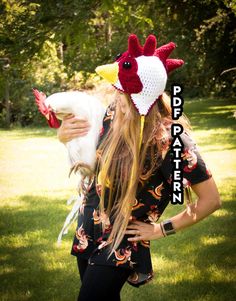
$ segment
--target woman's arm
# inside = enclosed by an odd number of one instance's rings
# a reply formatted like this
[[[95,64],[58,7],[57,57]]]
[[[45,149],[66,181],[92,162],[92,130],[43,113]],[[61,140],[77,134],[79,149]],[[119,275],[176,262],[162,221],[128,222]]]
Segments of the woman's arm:
[[[187,208],[180,213],[170,218],[171,221],[176,232],[192,225],[203,219],[208,216],[216,210],[220,208],[221,203],[218,191],[215,183],[212,177],[211,178],[198,184],[193,185],[192,188],[198,197],[196,202],[190,205],[191,207],[192,214],[189,213]],[[127,229],[126,234],[136,235],[137,236],[128,239],[129,241],[150,240],[156,239],[160,238],[164,236],[161,228],[160,224],[149,224],[137,221],[136,221],[129,225],[128,225]]]
[[[176,231],[178,231],[194,224],[208,216],[221,207],[220,197],[214,180],[211,176],[211,178],[198,184],[193,185],[192,188],[198,197],[196,202],[190,205],[192,214],[187,213],[187,209],[182,212],[171,218],[172,224]]]
[[[88,132],[91,126],[88,121],[87,119],[78,118],[73,115],[69,115],[63,119],[60,127],[57,132],[58,138],[60,142],[65,143],[75,138],[85,136]]]

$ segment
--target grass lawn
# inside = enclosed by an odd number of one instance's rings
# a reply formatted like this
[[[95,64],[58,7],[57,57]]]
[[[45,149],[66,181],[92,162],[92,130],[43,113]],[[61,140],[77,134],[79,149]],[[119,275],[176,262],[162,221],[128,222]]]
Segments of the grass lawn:
[[[74,257],[70,256],[70,250],[74,229],[70,230],[69,234],[65,236],[60,247],[56,243],[57,237],[63,224],[65,217],[70,209],[66,204],[66,200],[75,193],[76,178],[68,179],[68,168],[65,149],[63,145],[58,142],[54,130],[44,129],[26,129],[0,130],[0,240],[0,301],[38,300],[43,301],[70,301],[75,300],[80,286],[80,281]],[[223,206],[206,219],[194,226],[167,238],[152,242],[153,265],[155,274],[153,281],[139,289],[134,288],[126,284],[122,292],[122,301],[142,300],[153,301],[233,301],[236,297],[235,253],[236,237],[235,233],[236,185],[236,121],[232,114],[236,107],[236,103],[232,101],[214,100],[195,100],[190,102],[186,101],[184,111],[188,116],[193,125],[194,137],[200,147],[201,153],[212,172],[220,191]],[[161,219],[169,217],[184,209],[183,206],[170,205]]]

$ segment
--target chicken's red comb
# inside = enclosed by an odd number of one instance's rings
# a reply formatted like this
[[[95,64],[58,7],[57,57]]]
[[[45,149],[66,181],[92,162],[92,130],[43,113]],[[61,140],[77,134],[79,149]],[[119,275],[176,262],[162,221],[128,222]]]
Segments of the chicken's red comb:
[[[42,92],[38,91],[37,89],[33,88],[32,90],[35,97],[35,102],[38,107],[39,111],[49,120],[49,112],[48,108],[45,104],[46,95]]]
[[[39,110],[46,118],[50,127],[55,128],[59,128],[60,126],[60,124],[53,111],[49,110],[45,103],[46,95],[42,92],[41,92],[34,88],[33,91],[35,98],[36,105],[37,105]]]

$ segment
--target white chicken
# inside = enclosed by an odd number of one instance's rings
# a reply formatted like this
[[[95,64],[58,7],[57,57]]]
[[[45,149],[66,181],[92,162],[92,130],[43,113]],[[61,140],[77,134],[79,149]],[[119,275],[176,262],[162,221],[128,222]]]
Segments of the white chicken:
[[[100,131],[102,127],[102,121],[105,113],[105,109],[100,101],[94,97],[83,92],[76,91],[68,92],[62,92],[53,94],[48,97],[34,88],[33,92],[35,96],[35,100],[40,112],[47,118],[50,127],[57,128],[60,126],[58,119],[62,119],[67,115],[72,114],[80,118],[85,118],[89,121],[91,128],[86,136],[75,138],[65,144],[68,150],[68,155],[71,168],[80,163],[89,169],[94,170],[96,147],[98,140]],[[82,173],[86,176],[88,171],[82,169]]]
[[[78,210],[90,183],[92,179],[96,158],[96,148],[98,141],[100,132],[102,128],[102,123],[105,112],[105,108],[99,100],[94,97],[83,92],[76,91],[55,93],[47,97],[44,93],[40,92],[36,89],[33,89],[33,93],[35,97],[35,100],[39,110],[47,119],[49,126],[53,128],[58,128],[60,124],[58,119],[63,119],[66,115],[72,114],[80,118],[85,118],[90,122],[91,127],[87,135],[77,138],[75,138],[65,144],[68,151],[68,156],[71,170],[70,171],[70,175],[73,170],[78,177],[78,189],[79,195],[71,211],[67,217],[64,225],[58,239],[60,241],[63,234],[67,233],[68,227],[76,217]]]

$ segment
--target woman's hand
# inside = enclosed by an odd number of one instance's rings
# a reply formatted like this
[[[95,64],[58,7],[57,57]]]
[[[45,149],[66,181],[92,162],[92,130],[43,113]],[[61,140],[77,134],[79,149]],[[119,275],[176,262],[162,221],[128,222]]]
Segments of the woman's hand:
[[[57,132],[58,138],[60,142],[65,143],[75,138],[84,136],[87,134],[90,129],[91,125],[89,123],[87,119],[75,117],[74,115],[69,115],[63,119],[60,127]]]
[[[211,178],[198,184],[193,185],[192,188],[196,194],[198,198],[197,202],[190,205],[192,212],[188,213],[189,209],[186,209],[178,214],[170,218],[174,227],[175,231],[179,231],[196,223],[203,219],[212,213],[220,207],[221,203],[218,191],[213,178]],[[135,235],[134,237],[128,238],[128,242],[129,241],[152,240],[164,237],[159,224],[154,223],[150,224],[138,221],[134,221],[128,225],[125,234],[131,235]]]
[[[134,221],[128,225],[125,234],[130,235],[136,235],[133,237],[128,238],[128,241],[136,242],[142,240],[151,240],[158,239],[163,237],[163,234],[160,227],[160,224],[152,223],[151,224],[142,222],[140,221]]]

